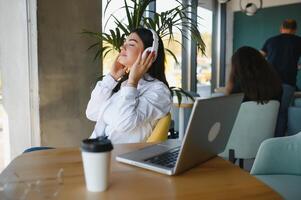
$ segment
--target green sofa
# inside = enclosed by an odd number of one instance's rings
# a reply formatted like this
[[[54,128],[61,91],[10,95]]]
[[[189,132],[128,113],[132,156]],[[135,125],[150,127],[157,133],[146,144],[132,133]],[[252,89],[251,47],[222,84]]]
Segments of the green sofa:
[[[250,173],[263,182],[268,185],[280,194],[284,199],[293,200],[301,200],[301,131],[298,134],[291,136],[277,138],[273,138],[265,140],[261,145],[259,149]]]

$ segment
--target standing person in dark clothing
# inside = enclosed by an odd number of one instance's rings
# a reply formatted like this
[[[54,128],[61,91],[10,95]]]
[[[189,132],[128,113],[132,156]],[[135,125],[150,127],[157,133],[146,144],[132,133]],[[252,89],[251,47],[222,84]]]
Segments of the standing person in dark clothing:
[[[284,136],[286,131],[287,126],[287,122],[288,108],[291,101],[293,97],[296,85],[296,81],[297,69],[298,61],[301,55],[301,37],[295,35],[297,30],[297,24],[295,20],[291,19],[287,19],[283,21],[280,30],[280,34],[268,39],[265,43],[261,51],[261,52],[273,66],[276,70],[281,78],[282,82],[283,91],[279,113],[275,133],[276,137]]]

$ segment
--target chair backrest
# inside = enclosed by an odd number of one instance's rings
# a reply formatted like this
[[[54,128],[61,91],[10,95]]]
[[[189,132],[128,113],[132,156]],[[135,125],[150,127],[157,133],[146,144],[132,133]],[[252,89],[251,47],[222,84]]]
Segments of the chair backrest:
[[[292,136],[272,138],[267,140],[262,143],[260,147],[250,173],[254,175],[267,174],[278,174],[297,175],[301,176],[301,161],[300,157],[301,151],[301,131],[297,134]]]
[[[150,136],[147,140],[147,142],[161,142],[167,140],[168,134],[169,129],[171,121],[171,115],[169,112],[167,115],[160,119],[159,120],[156,125]]]
[[[224,152],[220,155],[224,157],[228,157],[229,149],[234,149],[236,158],[247,159],[251,158],[255,158],[256,154],[261,143],[266,139],[273,137],[276,124],[279,107],[279,101],[272,100],[265,104],[257,104],[257,102],[253,101],[246,102],[242,103],[234,125],[229,139]]]

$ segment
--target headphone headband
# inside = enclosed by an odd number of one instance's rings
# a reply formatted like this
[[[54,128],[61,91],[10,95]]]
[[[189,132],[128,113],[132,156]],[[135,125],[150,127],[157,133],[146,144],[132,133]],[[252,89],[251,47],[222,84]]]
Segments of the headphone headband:
[[[157,33],[152,29],[147,29],[150,30],[152,33],[153,40],[152,47],[151,51],[155,51],[155,56],[154,61],[157,57],[158,51],[159,42],[159,38]]]
[[[158,54],[159,38],[159,37],[156,32],[152,29],[146,29],[150,31],[151,31],[153,40],[152,45],[153,46],[149,47],[145,48],[145,49],[142,55],[142,58],[146,58],[147,54],[147,52],[155,52],[155,56],[153,60],[153,63],[156,59]]]

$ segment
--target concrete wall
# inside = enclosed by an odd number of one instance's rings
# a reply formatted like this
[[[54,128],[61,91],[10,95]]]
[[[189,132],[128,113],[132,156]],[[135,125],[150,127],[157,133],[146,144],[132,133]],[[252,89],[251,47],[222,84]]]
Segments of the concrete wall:
[[[86,51],[92,40],[86,36],[83,36],[79,33],[84,29],[95,31],[99,31],[101,27],[101,1],[97,0],[91,0],[87,1],[79,0],[38,0],[38,12],[37,16],[38,24],[38,51],[39,73],[40,111],[41,145],[60,147],[63,146],[78,146],[81,139],[88,137],[91,133],[94,125],[85,118],[85,109],[90,96],[91,89],[96,80],[96,76],[99,72],[99,64],[93,61],[93,52]]]

